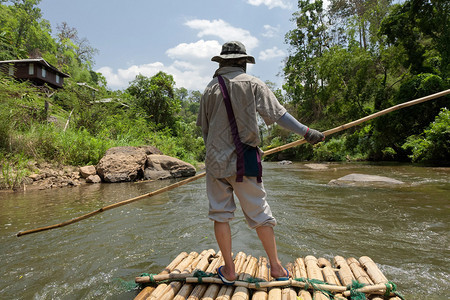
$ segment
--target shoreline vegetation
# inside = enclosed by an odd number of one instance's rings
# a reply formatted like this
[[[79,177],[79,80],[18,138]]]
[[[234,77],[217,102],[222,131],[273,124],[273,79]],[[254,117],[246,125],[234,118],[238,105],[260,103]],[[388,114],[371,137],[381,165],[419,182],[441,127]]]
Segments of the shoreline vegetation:
[[[62,72],[69,74],[62,89],[55,90],[45,86],[35,86],[29,82],[16,80],[0,69],[0,190],[20,190],[32,174],[39,174],[45,172],[38,166],[52,164],[56,170],[97,164],[107,150],[113,147],[150,145],[159,148],[162,153],[197,166],[204,160],[205,149],[200,129],[195,124],[202,92],[177,87],[172,75],[160,72],[150,77],[139,75],[123,90],[109,90],[104,76],[92,70],[93,60],[98,51],[84,38],[79,38],[77,30],[66,23],[58,24],[56,32],[52,32],[49,22],[43,19],[38,0],[15,0],[0,3],[0,61],[41,57]],[[363,12],[337,1],[325,10],[322,1],[299,0],[291,31],[286,33],[286,42],[291,49],[285,61],[282,75],[286,81],[281,89],[267,82],[281,103],[301,122],[322,131],[355,120],[398,104],[446,90],[450,88],[449,1],[438,0],[431,3],[406,0],[399,3],[365,4]],[[394,112],[329,137],[323,143],[292,148],[266,157],[268,161],[286,160],[331,162],[336,161],[390,161],[450,166],[450,95],[435,100]],[[301,138],[275,125],[267,126],[260,122],[262,150],[272,149],[295,141]]]

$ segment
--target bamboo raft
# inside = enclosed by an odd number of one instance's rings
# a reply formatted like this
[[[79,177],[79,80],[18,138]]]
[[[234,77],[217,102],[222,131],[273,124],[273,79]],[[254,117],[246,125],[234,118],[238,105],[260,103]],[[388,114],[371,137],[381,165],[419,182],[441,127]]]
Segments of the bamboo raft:
[[[209,300],[215,299],[220,300],[230,299],[235,300],[247,299],[260,300],[313,300],[344,299],[399,300],[404,299],[396,290],[396,285],[388,281],[372,259],[366,256],[346,259],[340,256],[334,257],[333,264],[328,259],[311,256],[296,259],[294,263],[289,263],[286,267],[290,274],[289,280],[281,281],[275,281],[270,276],[270,267],[266,258],[262,257],[257,258],[239,251],[234,259],[238,279],[233,286],[223,284],[216,271],[219,266],[223,265],[223,259],[220,252],[216,254],[214,250],[210,249],[201,252],[181,253],[163,270],[158,274],[147,274],[136,277],[135,281],[143,288],[134,300],[152,299],[177,300],[187,299],[192,300],[200,299]]]

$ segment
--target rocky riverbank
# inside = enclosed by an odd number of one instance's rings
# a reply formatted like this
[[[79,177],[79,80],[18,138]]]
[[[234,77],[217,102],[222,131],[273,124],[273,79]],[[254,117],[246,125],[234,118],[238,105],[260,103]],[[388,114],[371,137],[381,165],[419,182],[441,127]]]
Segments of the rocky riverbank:
[[[48,163],[30,163],[28,167],[33,173],[23,179],[21,190],[41,190],[53,188],[70,187],[75,187],[84,184],[127,182],[143,180],[153,180],[195,176],[196,170],[194,166],[176,158],[165,155],[157,148],[150,146],[143,146],[141,147],[115,147],[107,150],[104,156],[97,165],[85,166],[79,167]]]

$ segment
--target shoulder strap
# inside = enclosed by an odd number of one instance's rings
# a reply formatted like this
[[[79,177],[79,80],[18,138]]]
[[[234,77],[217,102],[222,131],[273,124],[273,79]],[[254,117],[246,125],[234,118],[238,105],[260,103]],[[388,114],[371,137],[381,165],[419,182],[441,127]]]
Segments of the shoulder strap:
[[[244,153],[244,149],[241,141],[239,135],[236,121],[232,107],[230,99],[226,85],[222,76],[218,75],[218,79],[220,88],[223,95],[224,100],[231,129],[234,144],[236,149],[237,157],[237,173],[236,182],[242,182],[245,171]]]

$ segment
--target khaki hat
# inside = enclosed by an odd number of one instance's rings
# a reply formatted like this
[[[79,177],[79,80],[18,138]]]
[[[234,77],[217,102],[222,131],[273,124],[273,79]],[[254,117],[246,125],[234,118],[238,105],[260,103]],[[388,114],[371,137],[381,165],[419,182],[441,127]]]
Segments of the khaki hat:
[[[224,44],[223,44],[221,53],[217,56],[214,56],[211,60],[219,63],[223,61],[223,60],[241,58],[246,58],[246,62],[248,63],[255,64],[255,60],[253,56],[247,55],[245,46],[240,42],[238,41],[231,41]]]

